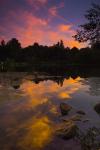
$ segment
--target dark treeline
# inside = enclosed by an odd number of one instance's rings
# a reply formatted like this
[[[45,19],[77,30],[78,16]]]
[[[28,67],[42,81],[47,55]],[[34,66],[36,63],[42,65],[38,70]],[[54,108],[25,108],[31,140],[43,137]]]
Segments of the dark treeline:
[[[22,48],[20,42],[16,39],[14,38],[12,39],[6,43],[5,42],[4,40],[1,41],[0,48],[0,64],[15,64],[15,63],[32,65],[37,64],[54,65],[52,64],[58,65],[62,65],[60,64],[67,65],[100,65],[100,43],[96,43],[90,47],[84,48],[79,49],[75,47],[71,48],[67,47],[65,48],[62,40],[56,44],[50,47],[46,46],[39,45],[38,43],[35,43],[31,46],[25,47],[27,48]]]

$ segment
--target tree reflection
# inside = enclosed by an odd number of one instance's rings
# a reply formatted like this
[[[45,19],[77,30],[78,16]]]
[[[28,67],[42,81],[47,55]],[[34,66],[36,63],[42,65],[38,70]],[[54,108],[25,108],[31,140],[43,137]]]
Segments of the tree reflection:
[[[80,69],[76,68],[76,71],[70,68],[71,69],[66,70],[66,69],[58,71],[56,70],[46,70],[44,67],[44,73],[41,69],[39,70],[37,69],[32,72],[20,72],[4,73],[0,73],[0,85],[4,87],[13,87],[15,90],[20,89],[21,84],[26,80],[32,81],[34,84],[38,84],[45,81],[51,81],[55,83],[60,87],[63,87],[64,83],[67,78],[68,81],[71,77],[73,80],[73,81],[77,79],[79,77],[85,80],[80,81],[85,85],[89,85],[89,93],[92,95],[100,95],[100,80],[99,75],[100,77],[100,73],[97,68],[97,71],[96,69],[91,71],[91,69],[85,70]],[[64,96],[67,94],[62,94],[64,98]]]

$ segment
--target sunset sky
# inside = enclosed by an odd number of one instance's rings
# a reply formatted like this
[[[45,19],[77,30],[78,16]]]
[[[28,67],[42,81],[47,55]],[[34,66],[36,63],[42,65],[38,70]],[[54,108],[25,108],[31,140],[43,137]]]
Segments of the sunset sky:
[[[39,42],[39,44],[47,45],[51,45],[62,39],[64,42],[65,46],[69,46],[72,47],[74,46],[81,47],[85,46],[85,44],[81,44],[75,41],[72,37],[75,33],[75,31],[80,24],[84,23],[85,19],[84,18],[84,14],[86,10],[90,8],[92,2],[94,2],[98,4],[100,3],[100,0],[49,0],[0,0],[0,40],[4,38],[6,42],[7,41],[12,38],[15,37],[20,41],[23,47],[28,46],[26,45],[31,45],[35,42]]]

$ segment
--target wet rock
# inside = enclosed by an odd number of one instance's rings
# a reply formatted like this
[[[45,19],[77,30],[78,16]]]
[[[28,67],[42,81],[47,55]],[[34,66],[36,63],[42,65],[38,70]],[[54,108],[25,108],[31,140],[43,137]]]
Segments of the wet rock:
[[[78,115],[75,115],[71,117],[71,120],[74,121],[81,121],[82,120],[82,116]]]
[[[62,120],[66,122],[73,121],[82,121],[82,116],[80,115],[75,115],[73,116],[68,119],[67,119]]]
[[[100,103],[99,103],[95,105],[94,109],[100,116]]]
[[[85,112],[81,110],[80,110],[75,113],[77,113],[81,115],[85,115]]]
[[[65,103],[61,103],[60,106],[60,108],[62,115],[67,115],[68,113],[72,108],[71,106]]]
[[[77,132],[78,127],[77,126],[73,121],[69,121],[67,122],[63,125],[60,127],[61,128],[57,130],[57,135],[64,139],[68,140],[69,139],[74,138]]]
[[[78,115],[74,115],[76,116],[72,116],[71,120],[72,118],[72,121],[81,121],[82,120],[82,116]]]
[[[89,121],[89,119],[85,119],[84,121],[83,119],[83,123],[85,123]]]

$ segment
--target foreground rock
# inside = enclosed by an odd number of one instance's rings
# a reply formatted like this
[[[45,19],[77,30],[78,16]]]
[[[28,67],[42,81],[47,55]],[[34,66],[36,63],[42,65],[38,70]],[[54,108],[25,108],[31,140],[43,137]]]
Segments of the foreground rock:
[[[81,115],[85,115],[85,112],[81,110],[80,110],[75,113],[77,113]]]
[[[74,122],[78,121],[82,121],[82,116],[80,115],[74,115],[68,119],[64,119],[62,120],[66,122],[73,121],[73,122],[76,121]]]
[[[85,123],[89,121],[89,119],[85,119],[84,121],[83,119],[83,123]]]
[[[100,103],[99,103],[95,105],[94,109],[100,116]]]
[[[71,106],[65,103],[61,103],[60,106],[60,108],[62,115],[67,115],[68,113],[72,108]]]
[[[66,123],[61,125],[61,126],[57,131],[57,135],[58,135],[62,138],[67,140],[75,137],[75,136],[77,132],[78,127],[76,125],[73,121],[70,121],[66,122]]]

